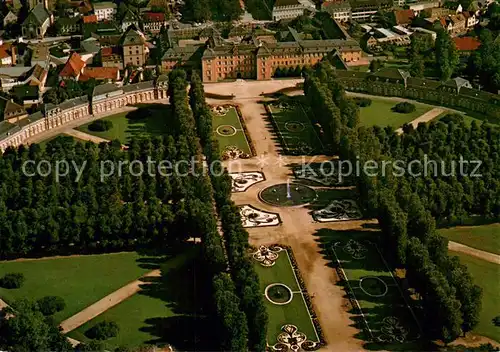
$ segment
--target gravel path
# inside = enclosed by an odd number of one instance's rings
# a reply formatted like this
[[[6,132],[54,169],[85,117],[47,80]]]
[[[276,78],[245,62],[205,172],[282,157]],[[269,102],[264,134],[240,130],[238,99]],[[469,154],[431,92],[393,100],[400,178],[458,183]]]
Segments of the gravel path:
[[[470,255],[489,262],[500,265],[500,255],[484,251],[467,246],[453,241],[448,241],[448,249],[452,251],[458,252]]]
[[[162,274],[160,270],[155,270],[148,273],[141,278],[130,283],[113,292],[105,297],[64,321],[60,325],[63,333],[66,333],[75,329],[109,309],[135,294],[136,293],[141,290],[141,286],[149,283],[150,282],[141,280],[142,278],[149,277],[158,277]]]
[[[75,129],[71,129],[63,131],[66,134],[75,137],[79,139],[93,142],[98,144],[104,142],[106,143],[110,141],[109,140],[80,131]]]
[[[440,108],[434,108],[429,111],[418,117],[410,122],[410,124],[412,124],[414,128],[417,128],[419,123],[423,123],[428,122],[432,120],[440,115],[444,112],[446,111],[446,109]],[[402,128],[397,128],[396,133],[400,134],[404,133]]]

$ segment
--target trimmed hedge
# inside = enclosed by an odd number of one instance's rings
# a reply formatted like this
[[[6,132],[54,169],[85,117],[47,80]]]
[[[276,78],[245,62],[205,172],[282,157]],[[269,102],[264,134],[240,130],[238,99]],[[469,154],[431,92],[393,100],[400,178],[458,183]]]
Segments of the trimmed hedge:
[[[107,131],[113,127],[113,123],[111,121],[107,120],[96,120],[89,125],[88,128],[90,131],[99,132]]]
[[[415,105],[408,102],[401,102],[397,104],[391,109],[391,110],[395,112],[402,113],[410,113],[415,111],[416,109]]]
[[[372,101],[371,99],[362,97],[354,97],[353,99],[357,106],[358,105],[360,107],[367,107],[371,105]]]
[[[117,336],[119,332],[119,326],[113,321],[101,321],[85,332],[86,336],[92,339],[101,340],[105,340]]]
[[[25,280],[24,275],[21,273],[9,273],[5,275],[0,279],[0,287],[8,289],[13,289],[20,288],[23,284]]]

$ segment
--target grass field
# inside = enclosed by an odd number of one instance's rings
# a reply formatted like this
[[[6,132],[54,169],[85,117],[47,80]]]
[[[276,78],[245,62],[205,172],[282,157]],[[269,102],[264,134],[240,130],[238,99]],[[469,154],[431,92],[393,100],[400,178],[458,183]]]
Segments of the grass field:
[[[367,335],[378,343],[385,345],[411,343],[417,338],[419,331],[417,323],[406,303],[395,281],[374,244],[365,240],[371,235],[361,232],[332,232],[331,243],[334,263],[338,260],[347,280],[346,291],[352,291],[359,304],[362,314],[359,318],[361,323],[364,316],[371,333]],[[388,330],[393,330],[392,335],[383,332]],[[401,340],[396,342],[395,338]],[[355,310],[356,315],[359,311]]]
[[[473,331],[478,334],[485,336],[500,342],[500,327],[495,326],[492,322],[493,318],[500,315],[500,302],[498,298],[498,295],[500,291],[500,283],[499,279],[500,275],[500,265],[488,262],[465,254],[450,252],[450,254],[458,256],[462,264],[466,265],[474,279],[474,282],[483,289],[483,297],[479,323]]]
[[[263,295],[268,284],[281,283],[286,285],[294,292],[290,303],[283,305],[277,305],[264,298],[269,317],[268,331],[267,336],[268,342],[271,346],[277,343],[276,337],[281,333],[281,327],[286,324],[291,324],[297,326],[298,330],[306,335],[309,340],[317,342],[318,340],[308,309],[300,291],[300,288],[296,280],[288,255],[286,251],[279,251],[279,256],[274,266],[270,267],[265,267],[255,261],[255,267],[260,280],[261,288]]]
[[[477,226],[457,227],[439,230],[439,233],[452,241],[456,242],[478,249],[500,255],[500,224],[494,224]]]
[[[62,133],[48,139],[41,141],[43,142],[38,143],[41,147],[45,147],[49,142],[55,140],[55,139],[60,137],[69,138],[76,142],[79,142],[86,143],[87,141],[82,140],[72,136]]]
[[[391,110],[398,102],[388,100],[373,98],[375,97],[370,97],[371,101],[372,101],[370,106],[360,108],[360,126],[372,126],[376,125],[384,127],[388,125],[397,128],[401,127],[402,125],[415,119],[430,110],[432,108],[421,104],[413,103],[417,109],[414,112],[406,114],[395,112]]]
[[[215,137],[219,143],[220,149],[222,151],[229,146],[234,146],[246,153],[251,155],[251,151],[240,120],[235,107],[230,107],[226,115],[221,116],[214,113],[213,116],[213,132]],[[224,126],[228,127],[230,131],[228,135],[222,135]]]
[[[12,272],[20,272],[24,274],[26,280],[20,289],[0,289],[0,297],[8,303],[20,298],[37,299],[49,295],[55,295],[64,298],[67,307],[53,316],[59,322],[71,316],[119,288],[136,279],[152,269],[140,261],[147,261],[147,257],[142,258],[136,253],[119,253],[115,254],[91,255],[36,260],[0,262],[0,276]]]
[[[113,126],[110,130],[101,132],[90,131],[88,127],[90,123],[78,127],[77,130],[106,139],[111,140],[117,139],[121,142],[125,144],[129,143],[130,139],[153,135],[162,135],[168,132],[166,120],[170,111],[167,107],[161,109],[156,107],[151,109],[146,106],[139,109],[144,109],[144,117],[139,119],[132,119],[128,118],[129,112],[125,112],[116,114],[102,119],[113,122]]]
[[[323,145],[309,119],[306,115],[299,102],[286,108],[281,108],[277,105],[268,105],[271,112],[275,127],[283,149],[287,153],[297,155],[318,154],[323,151]]]
[[[203,301],[210,298],[206,290],[204,293],[206,297],[194,293],[197,288],[196,281],[202,289],[195,265],[197,250],[191,250],[171,258],[161,265],[162,278],[154,280],[149,284],[143,286],[143,290],[69,333],[69,336],[81,341],[88,341],[85,332],[97,323],[104,320],[116,322],[120,329],[119,334],[115,337],[105,341],[107,347],[111,349],[120,346],[135,347],[145,344],[171,344],[180,350],[213,350],[212,346],[200,346],[196,339],[201,340],[202,335],[211,331],[205,317],[198,310]],[[210,341],[210,337],[203,337],[203,340]]]

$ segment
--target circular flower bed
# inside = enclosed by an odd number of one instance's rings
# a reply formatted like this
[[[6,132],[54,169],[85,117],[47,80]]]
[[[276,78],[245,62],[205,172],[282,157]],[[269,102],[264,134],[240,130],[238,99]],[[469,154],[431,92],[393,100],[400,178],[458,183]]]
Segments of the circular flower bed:
[[[290,132],[300,132],[304,130],[305,128],[304,124],[300,122],[295,121],[285,122],[285,128]]]
[[[365,277],[360,279],[359,285],[361,290],[366,294],[372,297],[382,297],[386,295],[388,291],[388,287],[386,283],[381,279],[373,276],[368,276],[370,277]]]
[[[219,135],[224,136],[232,136],[236,134],[237,132],[235,128],[233,126],[229,125],[222,125],[218,127],[216,131]]]
[[[287,184],[277,184],[264,189],[260,192],[259,196],[262,201],[271,205],[278,206],[292,206],[306,204],[312,202],[316,197],[316,192],[311,188],[307,186],[299,184],[289,184],[289,195],[288,192],[288,188]]]
[[[268,300],[274,304],[279,305],[284,305],[290,303],[293,297],[293,293],[289,287],[283,284],[277,283],[268,285],[265,290],[265,295]]]

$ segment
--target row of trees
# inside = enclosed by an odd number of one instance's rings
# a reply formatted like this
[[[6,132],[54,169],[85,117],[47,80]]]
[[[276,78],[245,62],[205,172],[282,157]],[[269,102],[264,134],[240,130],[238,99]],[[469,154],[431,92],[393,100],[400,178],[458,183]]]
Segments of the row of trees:
[[[201,22],[205,22],[209,20],[229,22],[239,19],[243,12],[241,8],[238,0],[186,0],[183,10],[183,18],[192,21]]]
[[[472,80],[477,79],[479,83],[484,89],[493,93],[497,93],[500,89],[500,42],[494,38],[494,36],[492,32],[486,29],[481,31],[480,36],[481,46],[471,54],[468,61],[466,71],[468,75]],[[495,6],[498,10],[498,17],[500,20],[500,5],[496,4],[491,4],[491,7]]]
[[[210,180],[205,174],[202,181],[207,185],[206,203],[207,209],[197,215],[200,217],[198,233],[202,235],[202,244],[204,260],[207,264],[208,277],[213,278],[212,282],[214,311],[219,323],[216,336],[220,339],[221,350],[242,351],[247,349],[248,331],[247,318],[241,307],[240,299],[237,294],[237,290],[231,276],[226,273],[228,263],[225,249],[218,231],[214,206],[214,199],[213,190],[210,184]],[[170,103],[174,111],[179,128],[184,131],[190,141],[192,155],[201,159],[201,152],[200,141],[197,135],[197,124],[193,116],[193,111],[190,107],[188,101],[186,73],[181,70],[173,70],[169,76],[169,89]]]
[[[253,351],[265,351],[268,318],[260,288],[258,276],[248,255],[248,234],[242,225],[239,210],[231,199],[231,180],[227,173],[218,177],[218,173],[211,173],[212,184],[215,192],[215,201],[219,214],[227,250],[230,267],[231,276],[234,280],[236,291],[241,300],[240,306],[246,316],[248,329],[248,348]],[[197,130],[206,155],[209,162],[213,164],[220,160],[220,153],[217,141],[213,138],[212,119],[212,114],[205,101],[203,86],[201,80],[197,74],[193,73],[191,77],[190,104],[196,120]]]
[[[447,241],[437,234],[435,220],[429,210],[425,192],[418,189],[412,189],[413,184],[426,181],[406,176],[396,177],[390,168],[383,174],[379,172],[375,177],[362,172],[357,180],[360,202],[368,216],[375,216],[379,222],[383,234],[378,238],[380,247],[393,266],[405,268],[409,286],[415,289],[421,298],[414,304],[420,305],[424,331],[428,337],[434,339],[438,338],[448,342],[454,340],[464,332],[470,331],[477,323],[481,304],[481,289],[473,283],[472,279],[466,268],[458,262],[458,258],[449,258],[447,250]],[[326,63],[321,63],[314,72],[308,74],[305,84],[305,91],[309,99],[314,100],[313,110],[319,106],[328,107],[329,116],[323,117],[321,123],[327,123],[340,129],[340,133],[330,129],[331,136],[341,157],[363,165],[367,161],[375,161],[379,163],[393,161],[398,157],[407,156],[404,160],[409,161],[416,157],[421,157],[425,148],[431,148],[438,155],[447,153],[447,160],[452,158],[453,146],[443,148],[441,144],[448,144],[447,135],[434,136],[424,127],[419,127],[419,137],[406,129],[404,134],[399,137],[390,129],[383,130],[387,139],[381,139],[380,129],[371,129],[348,124],[349,121],[356,121],[357,108],[345,110],[345,106],[350,104],[341,86],[335,83],[335,71]],[[443,177],[439,175],[433,178],[437,184],[432,189],[434,193],[442,193],[449,197],[448,189],[442,189]],[[484,142],[464,140],[463,149],[483,148]],[[452,127],[439,123],[435,128],[447,130]],[[310,95],[318,92],[324,101]],[[468,128],[463,124],[461,130]],[[469,135],[475,133],[469,130]],[[496,133],[493,138],[499,138]]]

